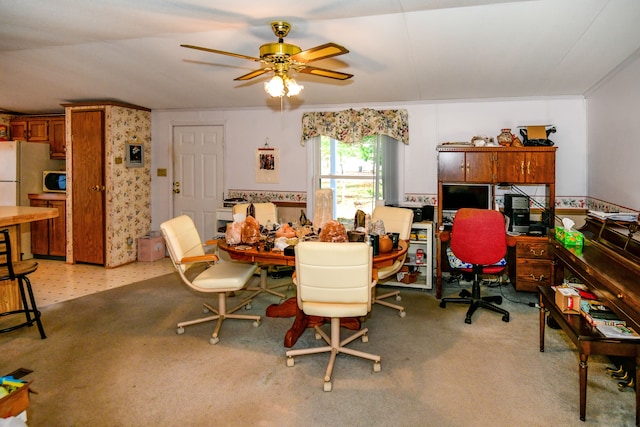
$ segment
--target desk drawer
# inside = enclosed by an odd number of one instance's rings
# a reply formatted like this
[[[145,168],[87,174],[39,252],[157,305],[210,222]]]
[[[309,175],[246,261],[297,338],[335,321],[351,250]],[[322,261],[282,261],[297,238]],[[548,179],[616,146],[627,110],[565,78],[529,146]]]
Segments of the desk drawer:
[[[537,292],[537,285],[546,286],[551,286],[552,264],[550,260],[544,260],[520,258],[516,261],[516,268],[517,268],[515,289],[519,291]]]
[[[518,241],[516,245],[516,255],[518,259],[523,258],[547,259],[551,259],[551,252],[549,248],[549,244],[545,241],[538,242],[528,241]]]

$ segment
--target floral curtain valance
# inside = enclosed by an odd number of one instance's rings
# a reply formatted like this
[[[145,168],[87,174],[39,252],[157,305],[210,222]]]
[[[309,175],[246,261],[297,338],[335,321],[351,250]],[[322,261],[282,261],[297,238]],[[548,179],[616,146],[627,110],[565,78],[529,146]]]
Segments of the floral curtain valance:
[[[386,135],[405,144],[409,143],[408,116],[407,111],[403,109],[395,110],[385,110],[363,109],[357,110],[349,109],[336,112],[316,112],[304,113],[302,117],[302,133],[301,144],[304,145],[307,140],[321,135],[328,136],[346,143],[351,143],[359,141],[368,136],[379,134]]]

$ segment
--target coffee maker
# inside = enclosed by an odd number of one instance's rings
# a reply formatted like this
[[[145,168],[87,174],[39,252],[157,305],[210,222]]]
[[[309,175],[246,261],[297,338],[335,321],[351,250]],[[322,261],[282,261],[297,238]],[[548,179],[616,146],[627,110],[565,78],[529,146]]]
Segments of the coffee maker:
[[[508,231],[523,233],[529,233],[530,218],[529,197],[525,195],[513,194],[504,194],[504,213],[509,219],[509,224]]]

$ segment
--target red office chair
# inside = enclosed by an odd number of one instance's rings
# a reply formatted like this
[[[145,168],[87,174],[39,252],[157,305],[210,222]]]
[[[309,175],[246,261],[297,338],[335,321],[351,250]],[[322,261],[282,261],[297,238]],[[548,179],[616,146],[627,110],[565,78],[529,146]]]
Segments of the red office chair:
[[[480,287],[480,274],[499,274],[505,269],[505,264],[500,262],[506,256],[507,246],[515,246],[515,240],[506,234],[504,215],[497,211],[481,209],[464,208],[457,211],[451,232],[440,232],[440,240],[445,241],[450,240],[450,247],[457,258],[466,263],[470,264],[469,268],[459,268],[464,272],[473,273],[473,285],[471,293],[467,289],[460,291],[460,297],[443,298],[440,303],[440,307],[445,308],[447,302],[466,304],[470,305],[464,322],[471,325],[471,317],[479,306],[503,314],[502,321],[509,322],[509,312],[491,303],[502,304],[502,296],[481,296]]]

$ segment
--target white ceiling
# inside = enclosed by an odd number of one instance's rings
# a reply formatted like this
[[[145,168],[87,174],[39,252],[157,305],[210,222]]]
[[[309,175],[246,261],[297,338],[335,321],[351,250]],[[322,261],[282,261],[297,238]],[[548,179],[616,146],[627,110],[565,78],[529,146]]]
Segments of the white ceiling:
[[[350,104],[488,98],[583,95],[640,51],[640,0],[206,0],[0,0],[0,110],[28,113],[60,112],[62,103],[99,100],[118,100],[154,109],[263,107],[280,108],[279,100],[267,97],[262,88],[268,74],[243,83],[232,79],[259,67],[257,62],[183,48],[179,44],[192,44],[257,57],[260,44],[277,41],[270,28],[271,20],[288,20],[293,27],[286,41],[306,49],[331,41],[349,48],[351,53],[311,64],[356,75],[350,80],[340,81],[302,74],[295,77],[305,88],[300,97],[285,100],[285,109],[303,105]]]

